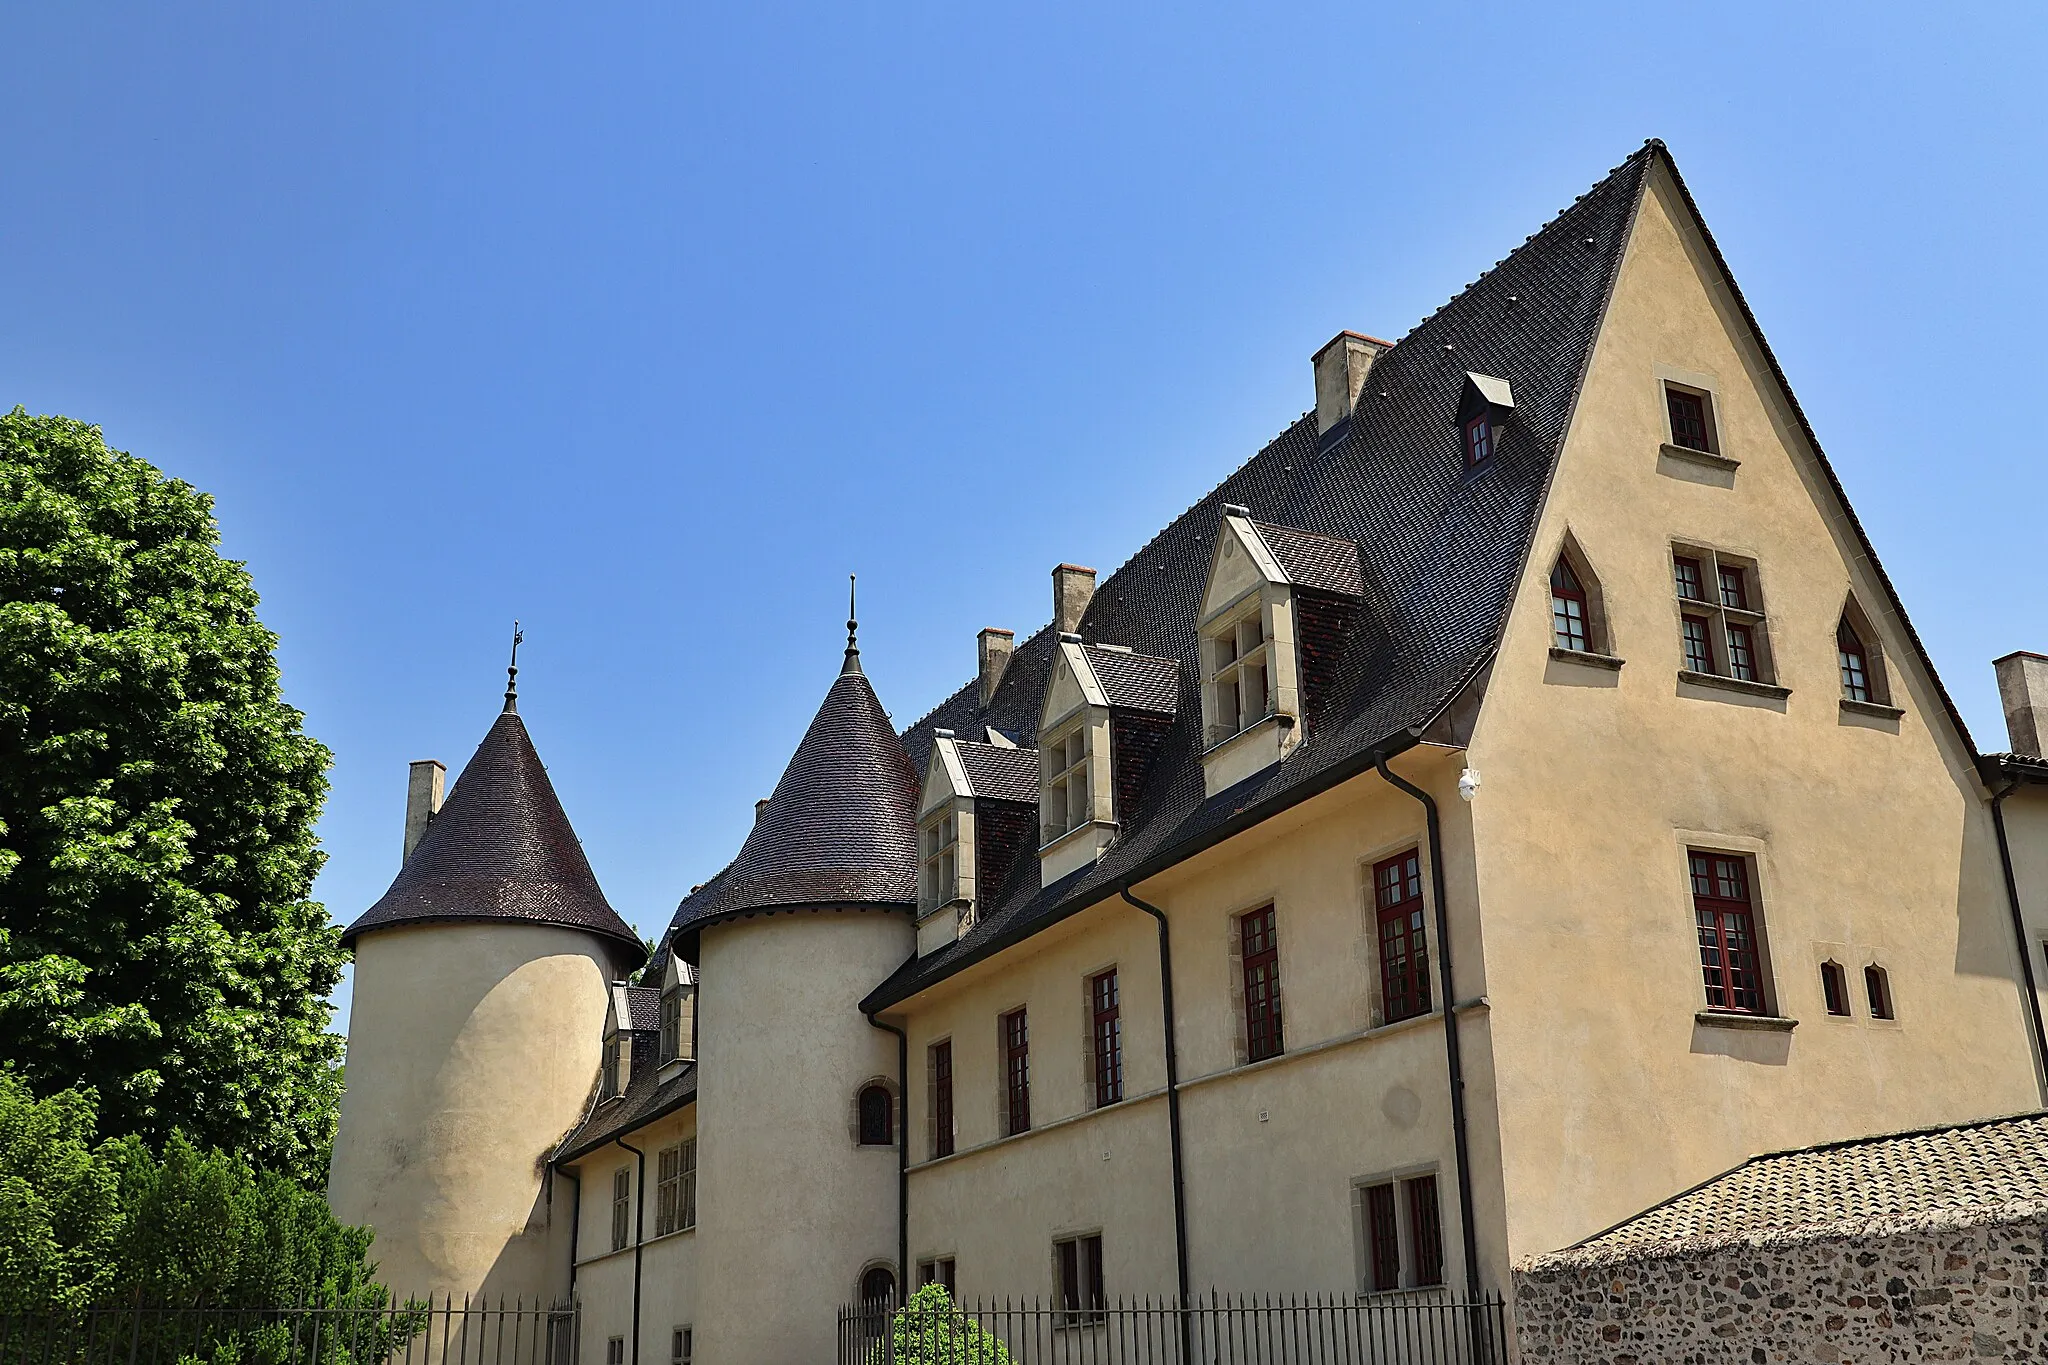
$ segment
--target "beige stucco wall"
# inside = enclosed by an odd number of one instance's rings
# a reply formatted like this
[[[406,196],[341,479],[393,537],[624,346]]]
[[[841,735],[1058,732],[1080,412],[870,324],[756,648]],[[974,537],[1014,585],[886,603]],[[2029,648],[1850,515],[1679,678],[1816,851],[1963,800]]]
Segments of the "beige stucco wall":
[[[696,1231],[688,1229],[657,1236],[658,1152],[696,1133],[694,1105],[622,1136],[647,1154],[643,1184],[638,1157],[612,1142],[565,1166],[580,1177],[582,1191],[577,1247],[575,1295],[582,1308],[582,1360],[602,1362],[605,1341],[614,1336],[630,1338],[633,1314],[634,1253],[630,1228],[625,1249],[611,1250],[611,1188],[615,1171],[630,1168],[642,1221],[636,1226],[645,1239],[640,1252],[641,1327],[638,1357],[628,1351],[628,1365],[666,1365],[671,1357],[671,1333],[676,1328],[696,1325]]]
[[[896,1077],[897,1039],[867,1024],[857,1002],[912,953],[915,932],[909,914],[850,910],[774,914],[708,927],[701,940],[699,1139],[699,1240],[712,1249],[699,1266],[699,1353],[724,1365],[830,1359],[836,1333],[835,1307],[854,1298],[864,1267],[897,1260],[897,1152],[855,1143],[854,1096],[871,1077]]]
[[[401,1293],[542,1297],[553,1288],[542,1165],[548,1153],[582,1117],[593,1090],[606,1005],[607,951],[601,940],[576,931],[537,925],[451,923],[379,929],[357,940],[347,1074],[328,1195],[340,1220],[373,1226],[381,1279]]]
[[[2003,805],[2008,840],[2033,972],[2044,1015],[2048,1015],[2048,787],[2028,784],[2015,789]]]
[[[1378,968],[1367,886],[1374,861],[1425,843],[1421,807],[1369,773],[1144,884],[1138,894],[1167,911],[1173,944],[1192,1287],[1238,1290],[1350,1290],[1360,1274],[1351,1188],[1367,1178],[1437,1168],[1449,1282],[1463,1279],[1441,1016],[1377,1028]],[[912,1052],[911,1259],[954,1255],[963,1296],[1053,1293],[1052,1240],[1071,1233],[1101,1231],[1110,1295],[1172,1292],[1175,1264],[1156,925],[1146,914],[1113,899],[905,1002]],[[1286,1056],[1247,1067],[1243,1052],[1236,916],[1270,902],[1276,910]],[[1120,972],[1126,1102],[1091,1113],[1086,980],[1112,964]],[[1033,1131],[999,1139],[998,1015],[1022,1005],[1030,1009]],[[950,1037],[955,1064],[956,1155],[930,1161],[928,1048]],[[1494,1160],[1483,1007],[1461,1014],[1478,1167]],[[1426,751],[1396,765],[1455,808],[1456,755]],[[1473,927],[1456,922],[1459,1000],[1484,992]],[[1456,809],[1446,810],[1453,907],[1471,878]],[[1479,1226],[1498,1221],[1498,1180],[1479,1170]],[[1498,1236],[1482,1235],[1488,1283],[1505,1283],[1505,1260]]]
[[[1707,257],[1678,227],[1679,202],[1661,175],[1643,207],[1469,750],[1485,782],[1473,808],[1512,1251],[1517,1256],[1560,1247],[1761,1151],[2038,1105],[1989,820],[1966,755],[1823,481],[1728,298],[1706,285]],[[1675,538],[1755,558],[1783,701],[1691,689],[1677,680],[1680,652],[1670,558]],[[1700,1027],[1693,1016],[1705,1002],[1684,858],[1688,845],[1736,851],[1754,857],[1774,1005],[1800,1022],[1791,1034]],[[1600,579],[1619,673],[1552,660],[1547,574],[1568,530]],[[1898,722],[1843,713],[1834,643],[1836,621],[1851,589],[1880,630]],[[1742,462],[1732,477],[1658,455],[1667,430],[1659,365],[1711,381],[1725,455]],[[1831,956],[1848,968],[1855,1017],[1825,1015],[1817,964]],[[1863,998],[1861,966],[1873,960],[1889,970],[1898,1020],[1873,1022]]]

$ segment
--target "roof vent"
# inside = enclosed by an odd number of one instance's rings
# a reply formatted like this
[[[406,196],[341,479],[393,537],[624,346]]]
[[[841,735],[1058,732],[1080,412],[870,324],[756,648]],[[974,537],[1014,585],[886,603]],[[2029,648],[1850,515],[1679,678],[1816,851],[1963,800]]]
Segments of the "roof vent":
[[[1052,571],[1054,602],[1053,622],[1056,633],[1066,635],[1078,630],[1096,588],[1096,570],[1063,562]]]
[[[1319,435],[1325,434],[1352,414],[1359,393],[1374,362],[1392,347],[1392,343],[1344,330],[1321,348],[1312,357],[1315,380],[1315,408]]]

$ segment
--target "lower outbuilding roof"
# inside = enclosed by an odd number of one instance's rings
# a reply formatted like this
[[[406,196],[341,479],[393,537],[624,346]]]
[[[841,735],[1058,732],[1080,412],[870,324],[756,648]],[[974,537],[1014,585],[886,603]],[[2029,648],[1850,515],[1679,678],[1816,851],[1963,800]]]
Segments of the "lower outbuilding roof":
[[[2048,1216],[2048,1112],[2036,1112],[1942,1127],[1883,1134],[1760,1156],[1564,1250],[1533,1259],[1526,1269],[1571,1268],[1695,1253],[1736,1245],[1772,1245],[1839,1236],[1872,1236],[1932,1227],[1980,1225]]]

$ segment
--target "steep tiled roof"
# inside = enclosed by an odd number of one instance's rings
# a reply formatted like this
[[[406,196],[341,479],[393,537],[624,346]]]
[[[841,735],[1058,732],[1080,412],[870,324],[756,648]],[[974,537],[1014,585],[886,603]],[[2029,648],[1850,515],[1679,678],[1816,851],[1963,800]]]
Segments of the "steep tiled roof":
[[[606,901],[518,713],[508,708],[494,723],[385,895],[344,931],[344,944],[373,930],[421,922],[498,920],[586,929],[616,945],[621,966],[637,965],[645,957],[642,942]]]
[[[1359,548],[1354,541],[1320,535],[1294,528],[1254,522],[1254,526],[1294,586],[1352,597],[1363,596],[1363,583]]]
[[[635,1035],[631,1075],[624,1094],[595,1106],[582,1123],[562,1140],[550,1161],[557,1164],[574,1160],[610,1142],[694,1102],[698,1082],[695,1063],[684,1063],[664,1080],[655,1062],[658,1039],[651,1034]]]
[[[1883,1135],[1763,1155],[1563,1251],[1534,1259],[1529,1268],[1584,1266],[1746,1244],[1768,1244],[1830,1236],[1882,1234],[1926,1227],[2003,1221],[2048,1215],[2048,1113],[2034,1113],[1955,1126]]]
[[[1161,658],[1090,645],[1082,647],[1110,707],[1132,709],[1166,715],[1175,714],[1180,700],[1179,665],[1174,658]]]
[[[1039,757],[1037,749],[1005,748],[983,743],[956,741],[956,748],[975,797],[1036,804],[1039,798]]]
[[[1047,889],[1039,885],[1036,859],[1020,858],[1008,885],[959,942],[909,962],[863,1004],[881,1009],[1227,834],[1366,769],[1376,751],[1398,751],[1477,674],[1497,642],[1650,168],[1663,151],[1648,144],[1523,245],[1375,361],[1350,421],[1323,441],[1307,413],[1100,584],[1080,625],[1086,640],[1119,643],[1178,664],[1179,714],[1199,716],[1196,617],[1223,508],[1242,504],[1263,527],[1289,528],[1359,547],[1362,602],[1316,731],[1283,762],[1213,797],[1205,797],[1197,725],[1176,724],[1156,756],[1121,837],[1096,865]],[[922,765],[934,725],[969,734],[989,723],[1023,744],[1032,744],[1055,638],[1048,628],[1022,642],[986,710],[971,683],[905,732],[906,749]],[[1456,416],[1468,369],[1510,380],[1518,406],[1501,422],[1496,456],[1485,468],[1467,472],[1460,457]]]
[[[858,903],[914,906],[917,876],[916,809],[919,779],[869,682],[849,654],[849,664],[834,683],[731,865],[680,903],[671,931],[689,956],[689,942],[703,925],[754,910],[785,906]]]
[[[630,1017],[626,1027],[634,1031],[645,1032],[658,1032],[660,1025],[660,1005],[661,991],[654,987],[631,986],[626,988]]]

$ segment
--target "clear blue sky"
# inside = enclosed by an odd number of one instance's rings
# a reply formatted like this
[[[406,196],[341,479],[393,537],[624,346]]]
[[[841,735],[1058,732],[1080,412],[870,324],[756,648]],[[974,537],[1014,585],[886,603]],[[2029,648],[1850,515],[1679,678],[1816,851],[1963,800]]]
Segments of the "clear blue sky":
[[[838,665],[846,572],[861,572],[864,658],[885,704],[907,722],[970,676],[977,629],[1041,625],[1056,561],[1112,567],[1312,402],[1308,355],[1342,327],[1396,338],[1653,134],[1670,143],[1981,746],[2004,745],[1989,659],[2048,641],[2042,591],[2043,233],[2048,130],[2031,87],[2048,54],[2038,6],[1414,5],[1143,7],[245,4],[11,6],[0,95],[0,403],[72,415],[216,496],[227,552],[248,562],[281,645],[288,697],[336,754],[319,895],[345,921],[378,897],[396,869],[407,759],[465,760],[496,712],[511,618],[525,619],[521,707],[613,904],[647,933],[731,854]]]

